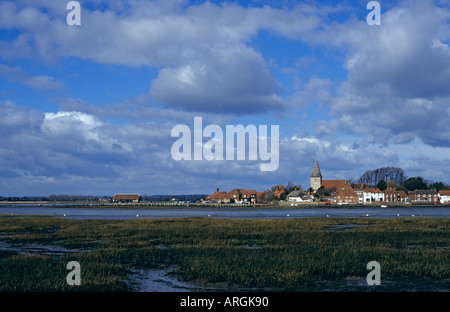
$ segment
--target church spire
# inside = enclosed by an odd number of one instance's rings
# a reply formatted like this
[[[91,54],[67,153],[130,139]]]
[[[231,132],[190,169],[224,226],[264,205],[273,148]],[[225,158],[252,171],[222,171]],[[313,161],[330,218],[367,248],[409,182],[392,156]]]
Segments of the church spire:
[[[314,177],[318,177],[322,178],[322,177],[318,163],[316,158],[315,162],[311,176],[312,178]]]
[[[313,191],[315,192],[321,187],[322,183],[322,177],[318,163],[316,158],[312,173],[310,177],[310,184]]]

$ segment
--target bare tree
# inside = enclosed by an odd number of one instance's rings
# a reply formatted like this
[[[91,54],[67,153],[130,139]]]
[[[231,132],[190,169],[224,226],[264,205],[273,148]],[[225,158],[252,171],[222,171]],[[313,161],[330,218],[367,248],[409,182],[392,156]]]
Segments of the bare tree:
[[[391,181],[395,182],[399,185],[403,185],[407,178],[405,174],[403,169],[396,167],[384,167],[373,170],[369,170],[362,174],[358,181],[360,183],[367,183],[371,185],[376,185],[382,180],[387,181]]]

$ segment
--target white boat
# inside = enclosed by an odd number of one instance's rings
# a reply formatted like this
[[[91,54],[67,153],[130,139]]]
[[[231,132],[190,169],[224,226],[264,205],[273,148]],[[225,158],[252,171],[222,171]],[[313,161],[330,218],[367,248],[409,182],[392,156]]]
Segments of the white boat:
[[[381,205],[381,208],[387,208],[387,205]]]

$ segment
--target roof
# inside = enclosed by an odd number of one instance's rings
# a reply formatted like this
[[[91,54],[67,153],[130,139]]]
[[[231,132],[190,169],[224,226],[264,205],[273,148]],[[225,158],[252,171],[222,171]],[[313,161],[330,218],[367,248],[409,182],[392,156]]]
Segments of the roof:
[[[301,190],[297,190],[293,191],[286,196],[289,197],[301,197],[307,195],[305,196],[309,196],[305,191]]]
[[[315,160],[315,162],[311,176],[312,177],[318,177],[322,178],[322,177],[319,166],[317,160]]]
[[[450,190],[440,190],[439,193],[440,195],[449,196],[450,196]]]
[[[277,197],[278,198],[280,198],[283,193],[287,193],[285,189],[281,188],[283,189],[279,189],[277,188],[273,193],[273,195]]]
[[[213,193],[214,194],[208,196],[209,198],[214,200],[221,199],[226,199],[230,198],[230,195],[225,191],[217,191]]]
[[[339,191],[335,194],[338,196],[358,196],[358,194],[352,189],[344,189]]]
[[[410,194],[433,194],[431,195],[437,194],[436,190],[434,189],[430,190],[416,190],[409,193]]]
[[[266,192],[267,191],[259,192],[257,190],[256,195],[258,197],[259,197],[263,196]]]
[[[247,195],[245,196],[250,197],[251,195],[255,195],[255,197],[257,193],[256,190],[248,190],[242,189],[241,192],[242,195]]]
[[[383,193],[394,193],[392,194],[403,192],[405,191],[392,189],[387,189],[383,191],[385,192]]]
[[[136,200],[140,198],[140,195],[138,194],[115,194],[113,197],[114,200]]]
[[[325,189],[332,189],[339,190],[346,187],[347,183],[347,181],[345,180],[322,180],[322,184],[321,184],[324,188]]]
[[[378,189],[373,188],[369,188],[362,191],[365,193],[384,193],[384,192]]]
[[[386,190],[383,192],[387,195],[393,195],[400,194],[401,196],[405,196],[407,195],[404,191],[400,190]]]

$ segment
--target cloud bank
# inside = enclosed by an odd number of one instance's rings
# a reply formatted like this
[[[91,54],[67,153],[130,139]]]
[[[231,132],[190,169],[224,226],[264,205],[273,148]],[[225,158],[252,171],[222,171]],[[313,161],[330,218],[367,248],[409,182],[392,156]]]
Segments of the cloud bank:
[[[382,6],[382,26],[370,27],[365,22],[365,7],[347,4],[303,2],[283,6],[179,1],[82,1],[82,26],[70,28],[64,20],[68,12],[60,1],[33,1],[21,0],[0,2],[0,78],[4,84],[0,89],[0,171],[0,186],[3,194],[91,193],[108,194],[120,191],[148,193],[196,193],[238,187],[261,189],[290,180],[309,188],[308,178],[316,157],[328,178],[357,178],[366,170],[388,165],[403,167],[409,175],[423,175],[431,179],[450,181],[447,167],[450,144],[450,9],[447,4],[433,1],[411,1]],[[203,116],[205,121],[216,124],[279,124],[281,133],[280,148],[280,165],[276,173],[260,173],[257,161],[236,162],[177,162],[170,158],[170,131],[176,123],[191,124],[195,116]],[[77,88],[79,81],[90,78],[92,92],[107,93],[98,87],[98,76],[80,77],[81,73],[102,73],[102,77],[120,79],[124,68],[148,70],[147,83],[141,93],[112,104],[85,100]],[[43,109],[32,96],[25,99],[20,96],[22,90],[35,92],[58,106],[55,110]],[[131,87],[123,75],[123,88]]]

